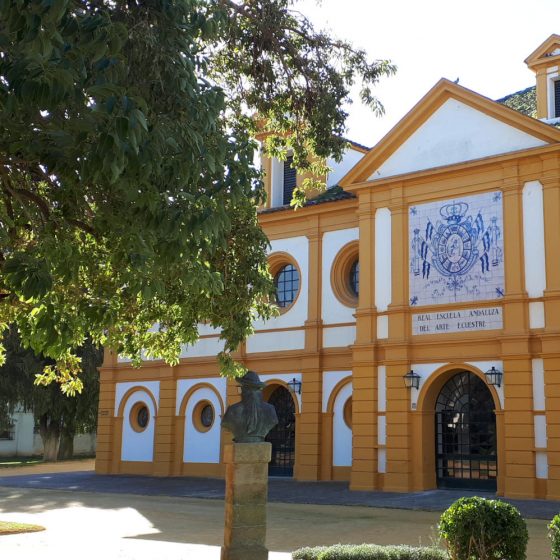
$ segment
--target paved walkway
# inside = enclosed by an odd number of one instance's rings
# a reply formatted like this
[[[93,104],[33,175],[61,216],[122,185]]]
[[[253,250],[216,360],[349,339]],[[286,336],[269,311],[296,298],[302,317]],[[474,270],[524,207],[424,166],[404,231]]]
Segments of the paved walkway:
[[[224,504],[222,500],[159,496],[0,487],[0,520],[20,521],[43,525],[47,530],[40,533],[0,537],[0,554],[2,558],[56,560],[98,560],[104,558],[111,560],[219,560],[223,531]],[[439,513],[396,509],[298,504],[274,503],[268,505],[267,547],[272,551],[268,560],[290,560],[290,551],[305,545],[327,545],[339,542],[426,545],[434,542]],[[550,560],[550,548],[546,534],[546,520],[528,520],[530,536],[528,560]]]
[[[19,488],[38,488],[42,489],[129,494],[147,496],[159,496],[219,499],[224,499],[224,481],[219,479],[184,477],[172,477],[168,478],[120,475],[96,475],[92,470],[86,471],[54,473],[50,471],[44,474],[37,464],[33,474],[19,474],[15,471],[23,472],[23,468],[11,469],[12,473],[8,477],[0,469],[0,486]],[[480,492],[474,493],[457,490],[433,490],[413,493],[365,492],[350,491],[346,482],[298,482],[290,479],[272,478],[269,482],[269,501],[275,503],[327,505],[345,505],[441,512],[459,497],[467,495],[479,495],[494,498],[493,494]],[[506,500],[518,508],[524,517],[549,520],[560,511],[560,502],[540,500],[511,500]]]

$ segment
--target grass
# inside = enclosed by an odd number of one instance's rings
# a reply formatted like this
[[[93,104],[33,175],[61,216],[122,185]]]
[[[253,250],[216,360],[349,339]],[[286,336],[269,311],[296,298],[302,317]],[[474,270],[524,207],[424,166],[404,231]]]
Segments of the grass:
[[[27,466],[43,463],[42,457],[0,457],[0,468]]]
[[[22,467],[27,466],[31,466],[44,463],[43,457],[39,456],[35,456],[31,457],[0,457],[0,469],[5,468]],[[77,455],[70,459],[64,461],[80,461],[95,458],[95,455]]]
[[[45,530],[45,528],[41,526],[37,525],[23,523],[11,522],[0,521],[0,536],[5,535],[17,534],[24,533],[33,532],[37,532]]]

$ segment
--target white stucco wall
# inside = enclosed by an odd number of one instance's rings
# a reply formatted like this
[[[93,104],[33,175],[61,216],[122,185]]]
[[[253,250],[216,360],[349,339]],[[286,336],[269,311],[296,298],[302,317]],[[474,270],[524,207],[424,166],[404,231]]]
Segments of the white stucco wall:
[[[545,145],[545,142],[498,120],[455,99],[449,99],[439,108],[370,176],[370,180],[442,166]]]
[[[254,323],[255,330],[283,329],[293,327],[303,327],[307,318],[308,306],[308,290],[309,280],[308,275],[309,263],[309,245],[307,237],[302,236],[282,239],[272,240],[269,253],[283,252],[288,254],[296,261],[300,274],[300,289],[296,301],[286,312],[266,322],[259,320]],[[305,334],[302,330],[268,333],[256,333],[247,339],[247,353],[303,349],[305,345]]]
[[[333,170],[328,174],[327,181],[327,186],[332,187],[337,185],[341,178],[345,176],[362,158],[365,154],[350,147],[345,150],[341,162],[337,162],[331,158],[327,158],[327,165]]]
[[[141,389],[131,394],[125,403],[123,411],[122,434],[121,460],[134,462],[145,461],[149,462],[153,460],[155,428],[157,411],[149,392]],[[145,403],[150,413],[149,421],[145,430],[141,432],[134,431],[130,421],[130,413],[133,406],[139,402]]]
[[[331,276],[333,264],[337,256],[343,247],[352,242],[358,240],[359,234],[359,228],[345,229],[327,232],[323,233],[322,246],[322,319],[325,324],[355,322],[354,314],[355,308],[347,307],[338,300],[334,292],[331,280]]]
[[[343,371],[323,371],[322,394],[322,411],[323,413],[327,412],[328,403],[331,396],[333,390],[337,384],[346,378],[350,378],[353,372],[349,370]]]
[[[183,446],[183,461],[186,463],[219,463],[220,459],[221,419],[223,412],[220,401],[214,391],[207,387],[201,387],[193,392],[189,399],[185,411],[185,426]],[[210,402],[214,409],[214,421],[210,429],[205,432],[200,432],[195,426],[193,419],[193,413],[196,406],[200,401],[206,401]]]
[[[525,183],[522,196],[523,204],[523,229],[525,272],[525,283],[529,298],[541,298],[546,287],[546,273],[545,250],[543,195],[542,185],[537,180]]]
[[[347,401],[352,395],[352,385],[350,382],[340,390],[335,400],[333,410],[333,466],[352,466],[352,430],[349,428],[344,420],[344,406]]]

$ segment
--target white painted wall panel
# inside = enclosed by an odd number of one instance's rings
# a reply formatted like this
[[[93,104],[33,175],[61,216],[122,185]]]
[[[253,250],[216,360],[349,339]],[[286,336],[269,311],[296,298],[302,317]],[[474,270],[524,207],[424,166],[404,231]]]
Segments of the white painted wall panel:
[[[391,214],[389,208],[377,208],[375,215],[375,303],[378,312],[386,311],[388,306],[391,302],[392,261],[391,256],[392,245],[391,240]]]
[[[308,293],[309,279],[308,277],[309,245],[307,237],[302,236],[272,240],[269,254],[277,252],[284,252],[289,254],[296,262],[300,271],[300,292],[293,306],[284,313],[266,322],[262,321],[256,321],[254,325],[256,330],[266,329],[287,328],[297,326],[303,326],[307,318],[308,306]]]
[[[143,390],[139,390],[130,395],[126,402],[123,412],[122,435],[121,460],[135,462],[145,461],[149,462],[153,461],[154,441],[156,418],[157,411],[148,392]],[[143,402],[149,410],[150,416],[148,424],[145,430],[141,432],[137,432],[132,428],[130,420],[130,412],[132,408],[137,402]]]
[[[336,257],[342,248],[349,243],[358,239],[359,235],[359,228],[351,228],[324,233],[322,242],[322,318],[325,324],[355,322],[354,318],[355,308],[351,308],[344,305],[338,300],[334,293],[331,282],[331,275],[333,263]]]
[[[384,339],[388,338],[389,334],[389,320],[387,315],[382,315],[377,317],[377,339]]]
[[[217,356],[224,348],[225,342],[217,337],[213,338],[206,338],[200,339],[192,346],[182,344],[180,358],[189,358],[209,356]]]
[[[536,478],[541,479],[548,479],[548,461],[546,452],[537,452],[535,457],[536,461]]]
[[[116,384],[115,393],[115,407],[114,414],[117,416],[121,401],[127,391],[135,387],[144,388],[153,395],[157,406],[159,406],[159,381],[141,381],[137,382],[124,382]]]
[[[362,158],[365,154],[349,147],[345,151],[341,162],[337,162],[331,158],[327,158],[327,165],[333,170],[328,174],[327,181],[327,185],[329,188],[337,185],[341,178],[347,174]]]
[[[348,377],[352,375],[352,371],[323,371],[322,396],[322,411],[323,413],[327,412],[327,406],[332,392],[334,388],[339,382]]]
[[[544,328],[545,326],[545,308],[543,302],[529,302],[529,325],[531,329]]]
[[[544,363],[543,359],[538,358],[532,360],[532,371],[533,393],[533,409],[536,411],[545,411],[545,393],[544,370]]]
[[[271,207],[278,207],[283,205],[283,180],[284,162],[280,161],[276,158],[271,158]]]
[[[197,385],[206,383],[213,386],[221,397],[223,403],[226,403],[227,399],[227,380],[222,377],[206,377],[208,378],[181,379],[177,381],[176,396],[176,410],[175,414],[178,415],[185,396],[191,389]],[[217,413],[221,413],[224,411],[220,411]]]
[[[221,414],[223,414],[220,402],[215,392],[207,387],[203,387],[193,392],[190,397],[185,410],[185,426],[183,448],[183,461],[186,463],[220,463]],[[215,416],[214,423],[207,432],[201,432],[196,429],[193,420],[193,413],[196,406],[200,401],[208,401],[213,405]]]
[[[378,381],[378,412],[386,412],[386,366],[381,365],[377,367]]]
[[[330,347],[346,347],[354,344],[356,335],[356,326],[348,326],[344,327],[323,328],[323,347],[327,348]]]
[[[422,125],[370,176],[369,180],[473,160],[486,157],[545,145],[544,141],[530,135],[454,99],[449,99]]]
[[[351,466],[352,462],[352,431],[347,425],[344,420],[344,406],[346,402],[352,395],[352,386],[350,382],[342,388],[336,398],[334,403],[333,416],[333,466]]]
[[[378,444],[381,445],[386,445],[386,417],[385,415],[381,415],[379,416],[378,417]]]
[[[304,330],[294,330],[292,331],[286,331],[262,333],[257,333],[247,338],[247,353],[288,351],[292,350],[303,349],[305,345],[305,334]]]
[[[382,448],[384,449],[378,449],[378,472],[381,473],[386,473],[386,449]]]
[[[535,415],[534,418],[535,445],[535,447],[543,449],[547,447],[547,430],[546,417],[543,413],[542,415]]]
[[[546,274],[544,228],[543,194],[542,185],[537,180],[525,183],[522,194],[523,206],[523,228],[525,273],[525,282],[527,293],[530,298],[542,297],[543,292],[546,288]]]

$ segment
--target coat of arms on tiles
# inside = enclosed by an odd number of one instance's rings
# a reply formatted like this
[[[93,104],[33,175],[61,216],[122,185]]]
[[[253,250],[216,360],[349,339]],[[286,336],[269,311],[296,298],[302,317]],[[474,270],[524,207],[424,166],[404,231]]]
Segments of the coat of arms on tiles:
[[[416,306],[497,299],[504,296],[503,216],[501,191],[462,197],[409,207],[409,228],[410,258],[409,284],[410,304]]]

